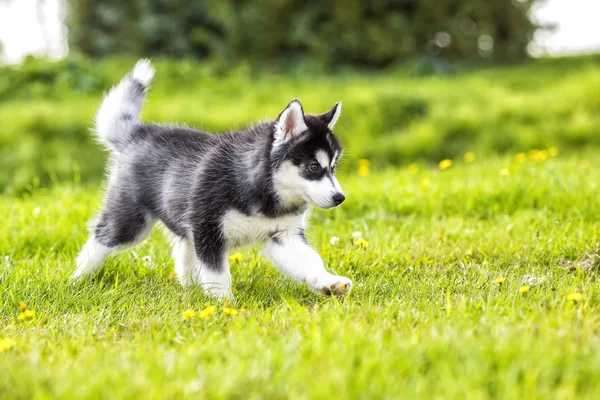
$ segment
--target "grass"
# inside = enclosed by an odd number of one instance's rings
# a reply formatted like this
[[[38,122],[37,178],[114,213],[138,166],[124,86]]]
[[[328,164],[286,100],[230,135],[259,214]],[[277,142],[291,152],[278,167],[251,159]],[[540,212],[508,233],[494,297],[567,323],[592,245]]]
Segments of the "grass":
[[[299,98],[308,112],[324,112],[340,99],[343,103],[343,112],[336,129],[346,148],[346,159],[354,162],[365,157],[377,161],[379,166],[406,165],[415,161],[435,163],[443,159],[461,157],[466,150],[488,155],[510,154],[535,148],[559,147],[564,154],[600,146],[600,60],[598,56],[537,60],[517,66],[485,68],[466,72],[459,68],[454,74],[420,76],[408,65],[401,69],[377,73],[344,72],[334,76],[257,73],[241,68],[226,72],[214,71],[209,65],[187,61],[156,61],[157,75],[144,109],[144,120],[182,123],[210,131],[220,131],[243,126],[262,118],[275,118],[293,97]],[[68,60],[60,63],[37,62],[18,69],[0,68],[0,172],[0,192],[21,194],[77,177],[84,183],[98,183],[106,160],[94,144],[89,131],[94,113],[102,98],[102,91],[115,84],[133,66],[135,59],[112,59],[97,62]]]
[[[98,188],[63,183],[52,189],[38,189],[28,196],[0,196],[0,256],[0,338],[14,338],[14,346],[0,354],[0,397],[15,399],[48,398],[342,398],[472,398],[597,398],[600,387],[596,372],[600,369],[600,300],[597,245],[600,240],[598,189],[598,152],[575,156],[559,155],[546,161],[518,163],[512,156],[478,158],[470,164],[455,160],[454,166],[444,171],[423,164],[409,168],[372,168],[367,177],[359,177],[351,164],[341,178],[349,200],[334,211],[315,211],[309,237],[332,270],[352,278],[356,289],[344,300],[318,296],[282,277],[258,256],[256,248],[242,248],[244,258],[232,268],[238,316],[225,315],[221,308],[207,320],[181,318],[184,309],[200,310],[215,303],[195,289],[183,289],[170,279],[172,264],[166,239],[156,230],[147,244],[113,258],[93,280],[74,285],[68,283],[76,253],[86,238],[85,225],[100,201]],[[35,318],[18,320],[20,300],[36,311]],[[365,250],[351,243],[353,231],[360,231],[370,245]],[[566,299],[570,293],[583,293],[583,299],[576,302]],[[332,235],[342,238],[336,246],[328,243]],[[518,291],[524,284],[531,287],[525,294]],[[141,259],[151,255],[152,266]]]

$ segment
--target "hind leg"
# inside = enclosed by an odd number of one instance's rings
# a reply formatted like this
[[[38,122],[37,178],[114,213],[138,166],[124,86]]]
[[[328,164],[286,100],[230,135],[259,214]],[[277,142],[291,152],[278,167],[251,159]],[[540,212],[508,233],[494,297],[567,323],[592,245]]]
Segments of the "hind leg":
[[[99,242],[97,238],[93,235],[92,235],[83,247],[76,260],[76,269],[73,275],[73,279],[80,279],[92,274],[103,266],[106,257],[117,249],[106,246]]]
[[[114,252],[136,244],[142,241],[150,234],[153,223],[153,220],[146,213],[135,207],[124,207],[122,203],[118,208],[112,209],[108,206],[101,214],[100,221],[95,228],[93,233],[82,249],[76,260],[76,270],[72,278],[80,279],[92,274],[102,267],[107,256]]]

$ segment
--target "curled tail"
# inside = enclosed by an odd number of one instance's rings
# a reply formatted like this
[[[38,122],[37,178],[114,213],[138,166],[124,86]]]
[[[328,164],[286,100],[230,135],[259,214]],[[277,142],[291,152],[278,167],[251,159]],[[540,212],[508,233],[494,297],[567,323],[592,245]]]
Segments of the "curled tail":
[[[138,61],[133,69],[117,86],[113,87],[105,97],[96,115],[95,121],[96,125],[95,131],[100,141],[112,150],[118,151],[126,145],[134,131],[141,123],[139,117],[146,91],[152,81],[154,70],[149,60],[143,59]]]

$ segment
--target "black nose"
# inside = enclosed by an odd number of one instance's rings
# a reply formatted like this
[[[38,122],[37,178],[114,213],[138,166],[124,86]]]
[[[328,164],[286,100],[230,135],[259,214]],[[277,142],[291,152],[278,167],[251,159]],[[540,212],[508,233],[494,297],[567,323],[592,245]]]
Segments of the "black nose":
[[[336,205],[338,205],[342,203],[345,199],[345,196],[341,193],[337,193],[333,195],[333,200]]]

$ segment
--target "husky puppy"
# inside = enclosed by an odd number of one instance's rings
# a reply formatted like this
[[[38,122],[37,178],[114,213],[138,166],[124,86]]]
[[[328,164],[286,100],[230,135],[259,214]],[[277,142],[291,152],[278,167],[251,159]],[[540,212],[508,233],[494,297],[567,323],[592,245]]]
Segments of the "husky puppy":
[[[113,252],[138,243],[148,236],[155,221],[160,220],[174,236],[173,254],[177,279],[184,285],[199,284],[210,295],[219,299],[232,297],[230,269],[227,253],[231,247],[260,241],[265,243],[265,253],[276,267],[297,281],[306,283],[315,292],[340,295],[351,291],[352,283],[348,278],[328,273],[320,256],[309,244],[305,236],[306,223],[309,205],[325,208],[337,207],[346,199],[333,172],[342,150],[332,130],[340,115],[341,105],[337,102],[329,112],[318,115],[305,115],[298,99],[289,103],[276,120],[260,123],[241,131],[215,135],[174,126],[147,125],[141,122],[139,116],[146,91],[155,73],[148,60],[140,60],[131,73],[107,94],[96,115],[96,133],[99,140],[111,150],[108,172],[108,182],[98,222],[76,261],[75,278],[82,278],[101,268],[106,257]]]

